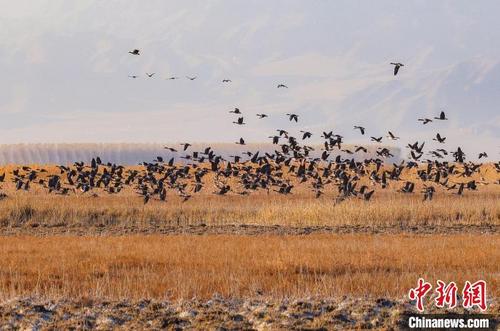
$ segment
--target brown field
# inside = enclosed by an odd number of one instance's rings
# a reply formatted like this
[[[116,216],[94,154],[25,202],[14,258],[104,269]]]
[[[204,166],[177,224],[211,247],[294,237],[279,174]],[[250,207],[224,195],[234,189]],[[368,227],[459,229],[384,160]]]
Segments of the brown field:
[[[489,297],[499,297],[500,259],[500,236],[463,235],[407,236],[403,235],[321,235],[299,236],[142,236],[102,237],[4,237],[0,242],[0,292],[4,298],[31,295],[55,298],[109,298],[113,299],[134,298],[176,299],[208,298],[217,293],[226,297],[249,297],[262,295],[276,298],[314,296],[326,297],[351,296],[403,297],[420,276],[433,283],[437,280],[454,281],[461,286],[465,280],[486,279],[489,287]]]
[[[499,296],[500,254],[500,192],[499,177],[491,165],[472,177],[478,182],[478,191],[467,190],[462,197],[439,188],[433,200],[422,202],[421,182],[414,194],[397,193],[402,183],[391,182],[386,190],[377,186],[372,200],[368,202],[354,198],[336,204],[336,188],[332,184],[318,200],[307,184],[298,187],[288,196],[260,191],[245,197],[233,193],[223,196],[213,194],[214,189],[209,176],[204,190],[185,202],[172,191],[168,191],[166,203],[154,198],[146,205],[133,188],[127,187],[118,194],[110,194],[99,188],[93,191],[97,196],[88,193],[74,192],[67,196],[48,194],[44,187],[33,185],[29,191],[17,190],[8,175],[0,190],[8,196],[0,200],[0,301],[33,296],[45,300],[88,299],[96,300],[191,299],[207,300],[217,294],[225,298],[270,298],[277,301],[286,298],[355,298],[391,298],[405,305],[407,292],[421,276],[433,283],[438,279],[457,282],[461,287],[465,280],[485,279],[488,283],[488,298],[496,302]],[[403,180],[415,180],[414,172],[404,173]],[[452,178],[451,182],[465,182],[472,178]],[[48,167],[49,173],[57,173],[57,168]],[[0,174],[11,168],[0,168]]]
[[[166,202],[153,199],[145,206],[140,196],[131,188],[125,188],[120,194],[110,194],[100,189],[94,190],[98,197],[94,197],[89,193],[76,192],[66,196],[47,193],[47,189],[33,185],[29,192],[15,190],[14,185],[8,176],[0,190],[9,196],[0,201],[0,231],[4,234],[26,234],[45,235],[67,233],[81,234],[138,233],[160,233],[185,232],[187,227],[225,227],[231,225],[247,225],[269,227],[326,227],[335,232],[437,232],[446,233],[460,229],[468,231],[497,233],[500,222],[500,186],[497,182],[500,176],[491,165],[484,165],[480,175],[472,177],[479,182],[477,191],[467,191],[461,196],[439,189],[432,201],[423,202],[418,188],[414,194],[404,194],[397,192],[402,183],[391,182],[386,190],[377,186],[372,200],[368,202],[356,198],[335,204],[336,188],[330,185],[318,200],[307,183],[297,187],[292,194],[285,196],[272,192],[259,191],[248,196],[233,194],[218,196],[213,194],[214,188],[210,178],[202,192],[195,195],[186,203],[173,192],[169,190]],[[404,175],[402,179],[416,179],[413,171]],[[55,167],[47,166],[49,173],[59,173]],[[0,173],[12,171],[13,167],[0,168]],[[467,181],[473,178],[454,178],[454,182]]]

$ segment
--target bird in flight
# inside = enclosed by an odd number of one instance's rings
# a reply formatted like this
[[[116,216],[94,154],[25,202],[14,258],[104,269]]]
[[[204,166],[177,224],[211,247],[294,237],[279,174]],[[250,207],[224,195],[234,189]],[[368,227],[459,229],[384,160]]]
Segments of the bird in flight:
[[[193,77],[187,76],[186,77],[186,78],[192,81],[196,79],[198,77],[196,76],[191,76]]]
[[[485,158],[489,157],[488,156],[486,152],[481,152],[478,157],[478,159],[480,159],[484,157]]]
[[[291,121],[295,120],[293,121],[298,122],[298,115],[294,114],[290,114],[288,113],[285,115],[289,116],[289,120]]]
[[[365,133],[365,128],[360,126],[354,126],[354,129],[359,129],[362,135],[366,134]]]
[[[233,81],[229,79],[228,79],[223,79],[222,82],[225,83],[229,83]]]
[[[379,138],[375,137],[372,136],[371,139],[371,141],[377,141],[375,142],[381,143],[383,137],[377,137]]]
[[[438,141],[440,143],[444,143],[446,139],[446,137],[441,137],[439,133],[437,133],[436,136],[436,138],[433,138],[433,140]]]
[[[278,86],[277,84],[277,88],[287,88],[289,87],[283,84],[279,84]]]
[[[138,49],[134,49],[134,50],[127,52],[133,55],[140,55],[140,50]]]
[[[130,75],[127,77],[135,79],[139,77],[140,76],[134,75]]]
[[[239,108],[234,108],[234,110],[228,112],[231,113],[238,114],[242,114]]]
[[[175,80],[180,78],[178,77],[173,76],[168,78],[166,79],[168,80]]]
[[[244,124],[244,119],[243,117],[239,117],[236,122],[233,121],[234,124],[240,125],[244,125],[245,123]]]
[[[401,67],[405,65],[401,63],[399,63],[391,62],[390,64],[395,66],[394,69],[394,76],[396,76],[400,68]]]
[[[444,111],[441,111],[440,116],[438,117],[434,117],[434,119],[439,120],[448,120],[445,115]]]
[[[185,151],[192,145],[189,143],[182,143],[179,145],[183,146],[183,151]]]
[[[243,138],[240,138],[238,142],[236,142],[236,144],[243,145],[245,145],[245,142]]]
[[[400,138],[396,136],[390,131],[388,131],[388,137],[393,140],[396,140],[400,139]]]
[[[427,124],[431,122],[432,122],[432,120],[428,118],[419,118],[418,121],[421,121],[423,125]]]
[[[258,116],[260,120],[261,119],[268,117],[268,115],[264,114],[256,114],[257,118]]]
[[[156,74],[154,73],[146,73],[146,75],[150,78],[151,78]]]

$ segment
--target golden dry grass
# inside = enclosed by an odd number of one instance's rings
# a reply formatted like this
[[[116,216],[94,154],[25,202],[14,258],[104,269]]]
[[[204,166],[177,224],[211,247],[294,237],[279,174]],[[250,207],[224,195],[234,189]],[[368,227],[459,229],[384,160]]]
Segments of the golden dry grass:
[[[457,282],[461,287],[465,280],[485,279],[488,283],[490,297],[498,297],[500,278],[500,236],[464,235],[407,236],[403,235],[322,235],[300,236],[140,236],[106,237],[4,237],[0,242],[0,292],[3,298],[30,295],[73,298],[83,297],[100,298],[182,298],[189,299],[193,297],[206,298],[216,293],[231,297],[249,297],[260,293],[274,297],[363,295],[376,296],[404,297],[410,287],[414,286],[420,276],[433,283],[438,279]]]
[[[330,186],[321,198],[316,199],[308,184],[297,186],[292,194],[285,196],[272,192],[268,194],[262,191],[246,196],[232,194],[225,196],[214,195],[211,174],[207,175],[205,188],[185,203],[171,190],[167,195],[167,203],[153,199],[145,207],[140,196],[131,188],[125,188],[119,195],[111,195],[101,190],[96,190],[99,197],[78,193],[67,196],[48,194],[46,189],[34,184],[29,192],[16,191],[10,177],[7,177],[2,189],[9,197],[0,201],[0,229],[10,229],[9,233],[16,232],[16,228],[43,228],[45,233],[61,233],[60,228],[87,228],[91,227],[148,230],[174,226],[187,226],[201,224],[223,226],[229,224],[275,225],[305,227],[314,226],[389,228],[404,230],[415,227],[489,226],[496,227],[500,226],[500,185],[495,183],[500,177],[491,165],[484,165],[480,173],[472,177],[481,183],[478,191],[466,191],[462,197],[440,189],[432,202],[423,202],[417,187],[415,194],[397,193],[403,182],[391,182],[388,189],[377,188],[372,200],[367,203],[356,198],[335,205],[336,187]],[[404,173],[403,179],[415,180],[415,169]],[[58,169],[53,166],[45,166],[49,174],[58,173]],[[0,167],[0,173],[12,171],[14,166]],[[473,178],[452,178],[456,182],[469,180]]]

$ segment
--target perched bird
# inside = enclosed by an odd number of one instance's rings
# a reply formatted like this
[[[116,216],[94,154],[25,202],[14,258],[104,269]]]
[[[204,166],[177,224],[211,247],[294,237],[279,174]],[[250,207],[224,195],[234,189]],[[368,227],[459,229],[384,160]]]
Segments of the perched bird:
[[[401,67],[405,65],[401,63],[396,63],[392,62],[389,64],[394,65],[394,76],[396,76],[397,75],[400,68]]]

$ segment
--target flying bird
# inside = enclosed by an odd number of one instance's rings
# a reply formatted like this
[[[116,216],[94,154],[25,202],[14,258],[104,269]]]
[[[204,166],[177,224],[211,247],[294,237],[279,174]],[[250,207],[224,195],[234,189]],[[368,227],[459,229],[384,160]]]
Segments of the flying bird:
[[[397,75],[400,68],[401,67],[405,65],[401,63],[397,63],[391,62],[390,64],[395,66],[394,69],[394,76],[396,76]]]
[[[134,50],[127,52],[133,55],[140,55],[140,50],[138,49],[134,49]]]
[[[193,77],[187,76],[186,77],[186,78],[192,81],[196,79],[198,77],[196,76],[191,76]]]
[[[365,133],[365,128],[360,126],[354,126],[354,129],[359,129],[362,135],[366,134]]]
[[[229,79],[228,79],[223,79],[222,82],[225,83],[229,83],[233,81]]]
[[[421,124],[425,124],[424,125],[429,123],[433,121],[432,120],[428,118],[419,118],[418,121],[424,122]]]
[[[299,115],[287,113],[286,115],[289,117],[289,121],[293,121],[294,120],[296,122],[298,122],[298,119]]]
[[[486,152],[481,152],[478,157],[478,159],[480,159],[484,157],[485,158],[489,157],[488,156]]]
[[[388,137],[393,140],[396,140],[400,139],[400,138],[396,136],[390,131],[388,131]]]
[[[146,73],[146,75],[150,78],[151,78],[156,74],[154,73]]]
[[[283,84],[279,84],[278,86],[277,84],[277,88],[287,88],[289,87]]]
[[[229,112],[229,113],[240,114],[241,114],[241,112],[239,108],[234,108],[234,110],[230,111]]]
[[[261,119],[268,117],[268,115],[264,114],[256,114],[257,118],[258,116],[260,120]]]
[[[444,111],[441,111],[440,116],[438,117],[434,117],[434,119],[439,120],[448,120],[445,115]]]
[[[234,120],[233,123],[238,125],[242,125],[246,124],[244,122],[244,118],[242,117],[238,117],[237,121],[235,122]]]
[[[436,138],[433,138],[433,140],[438,141],[440,143],[444,143],[446,139],[446,137],[441,137],[439,133],[437,133],[436,136]]]

